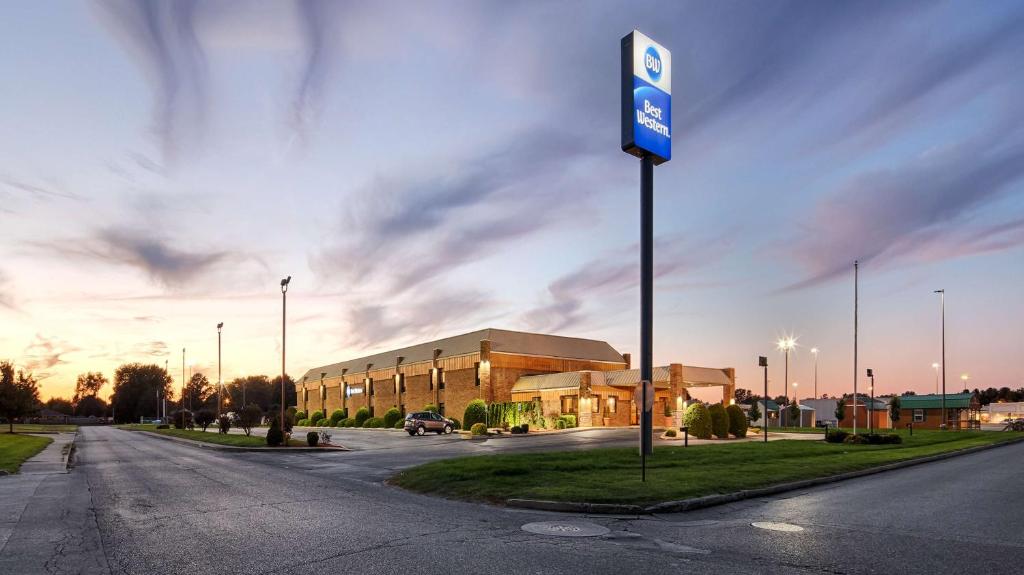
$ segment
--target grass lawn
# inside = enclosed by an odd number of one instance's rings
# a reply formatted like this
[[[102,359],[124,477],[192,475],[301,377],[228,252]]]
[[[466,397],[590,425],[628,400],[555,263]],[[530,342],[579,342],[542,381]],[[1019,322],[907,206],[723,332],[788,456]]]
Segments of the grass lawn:
[[[14,433],[46,433],[69,432],[77,431],[78,425],[54,424],[22,424],[16,423],[14,426]],[[0,432],[5,434],[9,432],[9,424],[0,424]]]
[[[17,472],[23,462],[40,452],[53,440],[49,438],[5,433],[0,436],[0,469],[13,473]]]
[[[820,441],[779,440],[766,443],[751,442],[683,447],[658,447],[648,460],[647,483],[640,482],[640,461],[636,448],[608,448],[579,451],[476,456],[434,462],[403,471],[391,478],[393,484],[415,491],[448,497],[492,501],[520,498],[561,501],[634,504],[646,504],[760,487],[791,481],[830,475],[976,446],[1003,442],[1024,436],[1020,433],[990,432],[946,432],[917,430],[912,438],[903,432],[904,443],[899,445],[867,445],[831,444]]]
[[[134,431],[147,431],[159,434],[215,444],[242,447],[266,447],[266,438],[257,436],[246,436],[242,434],[225,434],[205,432],[199,430],[159,429],[153,424],[128,424],[116,426],[119,428]],[[290,446],[308,446],[305,442],[292,439]]]

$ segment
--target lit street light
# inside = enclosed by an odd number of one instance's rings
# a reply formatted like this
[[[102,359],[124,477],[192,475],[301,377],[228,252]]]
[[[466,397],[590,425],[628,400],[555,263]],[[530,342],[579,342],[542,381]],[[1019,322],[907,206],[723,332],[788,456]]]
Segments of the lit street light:
[[[814,399],[819,399],[818,390],[818,357],[819,349],[815,347],[810,350],[814,357]]]
[[[796,347],[796,339],[790,335],[785,337],[781,338],[777,341],[777,349],[784,352],[785,356],[785,369],[784,394],[788,394],[788,386],[789,382],[788,377],[789,352]]]
[[[931,365],[935,372],[935,394],[938,395],[939,385],[939,372],[940,364],[936,362]]]
[[[869,434],[873,433],[873,423],[874,415],[873,417],[874,405],[874,378],[873,371],[871,368],[867,368],[867,375],[871,380],[871,384],[869,388],[870,393],[869,416]]]
[[[793,382],[792,384],[793,388],[794,402],[795,403],[799,404],[798,397],[798,392],[797,388],[799,384],[797,383],[799,382]]]

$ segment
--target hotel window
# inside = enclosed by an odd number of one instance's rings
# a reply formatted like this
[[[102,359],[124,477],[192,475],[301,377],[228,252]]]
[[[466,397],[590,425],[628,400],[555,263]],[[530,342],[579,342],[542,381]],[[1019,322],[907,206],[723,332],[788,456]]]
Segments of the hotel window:
[[[594,395],[591,399],[591,413],[600,413],[600,401],[601,399],[599,395]]]
[[[617,396],[608,396],[606,404],[606,412],[609,414],[615,414],[617,411]]]
[[[443,368],[438,368],[438,385],[440,390],[445,389],[445,373]]]
[[[913,422],[921,422],[925,421],[924,409],[913,409]]]
[[[479,387],[481,385],[480,374],[480,362],[476,362],[474,363],[475,373],[475,386]]]
[[[568,395],[564,396],[561,396],[561,414],[577,414],[577,408],[578,396],[572,395]]]

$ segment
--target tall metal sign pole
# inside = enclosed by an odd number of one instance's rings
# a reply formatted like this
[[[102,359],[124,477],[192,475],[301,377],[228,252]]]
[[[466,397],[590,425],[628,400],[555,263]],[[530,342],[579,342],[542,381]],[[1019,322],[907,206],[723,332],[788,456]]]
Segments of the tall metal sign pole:
[[[654,391],[652,383],[653,361],[653,167],[671,159],[671,55],[669,51],[643,34],[635,30],[621,39],[621,106],[622,150],[641,159],[641,324],[639,400],[637,406],[640,413],[640,448],[642,468],[642,480],[646,480],[646,457],[653,452],[652,412]]]

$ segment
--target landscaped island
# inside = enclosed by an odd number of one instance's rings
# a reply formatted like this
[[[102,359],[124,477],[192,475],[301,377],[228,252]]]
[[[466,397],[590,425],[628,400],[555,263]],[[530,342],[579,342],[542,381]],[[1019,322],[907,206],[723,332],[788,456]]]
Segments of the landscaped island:
[[[162,435],[221,445],[240,447],[267,447],[266,437],[257,436],[248,436],[241,434],[225,434],[213,432],[206,432],[199,430],[193,430],[169,428],[158,429],[156,425],[150,424],[128,424],[118,426],[119,428],[134,431],[145,431]],[[305,442],[292,439],[290,446],[306,446]]]
[[[389,481],[393,484],[414,491],[447,497],[502,502],[513,498],[573,502],[630,504],[648,504],[737,491],[826,476],[973,447],[1022,439],[1022,433],[916,431],[913,436],[901,431],[903,443],[894,445],[860,445],[806,441],[743,442],[685,447],[659,447],[647,461],[647,482],[641,483],[639,457],[635,448],[609,448],[577,451],[476,456],[433,462],[400,472]]]

